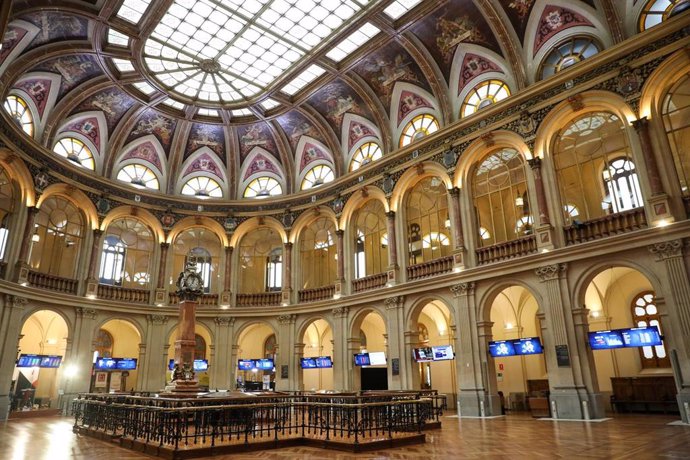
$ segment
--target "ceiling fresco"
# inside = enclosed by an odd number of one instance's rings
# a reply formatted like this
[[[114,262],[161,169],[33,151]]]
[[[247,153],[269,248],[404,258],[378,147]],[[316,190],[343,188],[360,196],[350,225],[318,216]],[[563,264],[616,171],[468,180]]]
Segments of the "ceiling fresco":
[[[138,24],[117,16],[117,9],[129,0],[82,2],[42,1],[15,2],[0,47],[0,87],[3,99],[12,92],[26,98],[45,129],[37,129],[35,136],[48,155],[58,138],[73,133],[90,139],[99,150],[104,172],[115,178],[119,162],[143,160],[158,168],[167,184],[161,184],[161,190],[179,190],[178,181],[186,175],[205,172],[237,186],[264,172],[282,178],[286,193],[299,191],[298,177],[316,161],[329,162],[337,175],[348,170],[353,151],[365,141],[379,142],[385,155],[399,147],[396,135],[411,116],[434,113],[442,127],[459,119],[458,102],[462,89],[488,78],[505,78],[512,95],[539,78],[525,73],[531,68],[524,48],[534,54],[548,43],[559,42],[583,30],[605,46],[614,42],[599,0],[424,0],[398,19],[386,16],[384,9],[392,0],[373,0],[353,22],[345,21],[324,44],[315,47],[304,63],[288,70],[258,95],[235,102],[194,99],[165,88],[143,63],[143,47],[158,24],[154,11],[144,11]],[[354,45],[336,60],[332,51],[351,38]],[[214,79],[218,63],[208,60],[198,64]],[[366,21],[370,36],[360,43],[353,38]],[[242,196],[242,190],[228,190],[227,199]],[[513,62],[516,56],[526,61],[518,65]]]

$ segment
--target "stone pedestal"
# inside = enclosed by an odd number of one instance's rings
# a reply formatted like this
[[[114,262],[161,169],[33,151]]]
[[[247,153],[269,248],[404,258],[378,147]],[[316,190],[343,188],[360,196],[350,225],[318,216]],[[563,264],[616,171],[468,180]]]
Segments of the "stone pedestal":
[[[178,324],[178,337],[174,344],[175,350],[174,364],[186,375],[185,368],[188,368],[191,372],[190,374],[174,380],[164,389],[164,393],[179,393],[187,395],[191,393],[197,393],[201,390],[198,385],[198,381],[194,375],[193,369],[195,342],[195,313],[198,302],[189,298],[180,301]]]

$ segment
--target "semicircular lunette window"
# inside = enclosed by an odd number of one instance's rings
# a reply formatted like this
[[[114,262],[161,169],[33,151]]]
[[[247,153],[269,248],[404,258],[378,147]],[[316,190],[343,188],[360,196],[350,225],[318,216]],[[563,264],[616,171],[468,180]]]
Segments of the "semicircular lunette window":
[[[92,170],[95,170],[95,164],[92,152],[83,142],[75,138],[67,137],[59,140],[53,148],[53,151],[59,155],[65,158],[77,166]]]
[[[142,189],[147,188],[157,190],[160,188],[158,179],[153,171],[149,168],[140,164],[130,164],[121,168],[117,175],[118,180],[129,183],[134,187]]]
[[[247,185],[243,194],[244,198],[259,198],[259,199],[283,194],[282,188],[279,182],[273,178],[267,176],[263,177],[260,177],[253,180]]]
[[[182,195],[190,196],[194,196],[201,199],[216,198],[222,198],[223,194],[221,187],[216,181],[208,177],[202,176],[193,177],[184,184],[181,191]]]
[[[498,80],[487,80],[475,86],[464,99],[460,112],[462,117],[468,116],[483,108],[500,101],[510,96],[510,90],[505,82]]]
[[[690,10],[690,0],[649,0],[641,12],[639,19],[639,30],[643,31],[657,25],[675,15],[685,11]]]
[[[354,171],[365,165],[382,157],[382,151],[378,143],[368,142],[359,147],[353,156],[350,166],[350,171]]]
[[[293,67],[310,55],[311,50],[329,39],[342,28],[346,21],[356,18],[365,10],[368,2],[357,0],[317,0],[304,2],[227,0],[175,0],[145,42],[144,51],[145,64],[155,79],[178,95],[196,100],[216,103],[246,101],[263,91]]]
[[[329,167],[325,165],[317,165],[306,173],[301,185],[301,189],[304,190],[322,185],[323,184],[334,180],[334,175],[333,170]]]
[[[14,95],[10,95],[6,99],[3,106],[6,111],[20,128],[28,135],[33,137],[34,133],[34,124],[33,117],[25,101],[20,97]]]
[[[400,140],[400,147],[403,147],[415,141],[435,132],[439,129],[439,124],[435,117],[429,114],[423,114],[415,117],[407,124],[403,130]]]
[[[549,77],[571,66],[596,54],[600,51],[600,46],[590,37],[572,37],[554,48],[547,56],[542,63],[540,75],[542,79]]]

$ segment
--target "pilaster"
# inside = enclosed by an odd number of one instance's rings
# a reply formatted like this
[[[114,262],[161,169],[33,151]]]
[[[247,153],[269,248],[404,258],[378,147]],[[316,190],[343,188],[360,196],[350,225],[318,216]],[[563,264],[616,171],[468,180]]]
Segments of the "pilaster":
[[[404,312],[404,296],[390,297],[385,299],[386,317],[387,344],[388,352],[388,375],[389,389],[394,390],[401,390],[414,389],[411,385],[411,373],[409,355],[405,353],[405,345],[403,333],[405,327]],[[394,368],[393,363],[393,359],[398,361],[398,370],[397,375],[393,373]]]
[[[277,317],[279,328],[277,337],[279,341],[278,350],[275,363],[276,373],[276,390],[280,391],[287,390],[297,390],[299,382],[301,376],[297,375],[300,369],[300,362],[291,351],[298,340],[296,336],[295,326],[297,318],[297,314],[286,314]],[[288,379],[282,378],[282,366],[288,366]]]
[[[78,393],[88,392],[90,384],[90,377],[93,359],[93,341],[98,310],[80,307],[75,309],[76,317],[71,351],[66,355],[62,369],[62,377],[60,381],[64,393],[59,402],[63,415],[68,415],[71,411],[71,403]]]
[[[10,295],[5,295],[3,301],[4,305],[0,311],[0,381],[3,385],[0,385],[0,421],[6,420],[9,414],[9,396],[10,384],[16,360],[18,356],[18,345],[22,324],[22,320],[26,304],[28,302],[26,298]]]
[[[388,254],[389,262],[387,270],[387,284],[391,286],[401,282],[397,248],[397,243],[395,219],[395,211],[390,211],[386,213],[387,220],[388,244]]]
[[[333,357],[334,365],[333,369],[334,375],[334,389],[341,390],[347,388],[346,377],[348,370],[348,363],[351,363],[352,359],[347,353],[347,329],[348,307],[338,307],[332,309],[333,321]]]
[[[234,329],[235,317],[222,316],[214,318],[215,356],[212,364],[210,380],[210,388],[227,389],[234,389],[234,384],[231,373],[228,370],[236,367],[236,361],[231,360],[230,351],[232,344],[232,338],[234,334]]]
[[[465,268],[465,254],[466,250],[465,245],[462,224],[462,218],[460,206],[460,189],[456,187],[449,189],[450,214],[450,218],[453,235],[453,252],[454,268],[457,270]]]
[[[146,342],[147,346],[147,353],[145,356],[143,365],[139,374],[139,378],[143,380],[141,386],[142,391],[158,391],[166,385],[166,375],[168,367],[167,359],[168,355],[167,351],[168,347],[167,324],[169,320],[168,316],[160,314],[152,314],[147,316]]]

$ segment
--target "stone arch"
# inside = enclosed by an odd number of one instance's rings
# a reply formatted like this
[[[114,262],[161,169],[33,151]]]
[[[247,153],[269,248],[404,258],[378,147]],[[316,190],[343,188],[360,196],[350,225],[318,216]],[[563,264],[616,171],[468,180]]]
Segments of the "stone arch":
[[[106,324],[111,321],[122,321],[129,324],[138,334],[141,341],[143,342],[145,339],[145,332],[146,328],[140,322],[139,318],[131,317],[126,316],[120,313],[115,313],[109,316],[103,318],[99,318],[100,321],[96,325],[94,330],[94,334]]]
[[[238,197],[243,197],[245,189],[250,182],[256,178],[266,176],[273,178],[281,185],[283,194],[289,193],[287,182],[285,178],[285,172],[280,164],[273,155],[263,148],[257,146],[251,150],[243,162],[240,170],[239,179]],[[275,171],[271,171],[269,167],[250,171],[250,168],[254,165],[255,161],[260,161],[262,160],[269,163]]]
[[[80,190],[68,184],[60,183],[51,185],[45,189],[43,193],[38,200],[36,205],[39,209],[41,204],[48,198],[54,195],[58,196],[71,202],[76,207],[82,211],[85,218],[85,228],[97,229],[98,225],[99,219],[94,205],[88,197]]]
[[[119,206],[111,210],[104,218],[99,228],[104,231],[105,231],[112,222],[121,218],[132,218],[140,221],[149,227],[149,228],[156,237],[155,243],[159,244],[165,240],[165,235],[163,229],[159,220],[147,210],[133,206],[125,205],[123,206]]]
[[[334,326],[332,321],[327,315],[323,314],[314,314],[306,317],[296,325],[296,340],[300,341],[303,340],[304,335],[311,324],[318,320],[322,320],[326,322],[331,331],[334,331]]]
[[[415,85],[404,82],[397,82],[392,90],[390,116],[391,129],[396,146],[399,145],[399,140],[404,127],[415,117],[422,114],[428,114],[433,115],[436,119],[440,128],[446,125],[439,105],[434,95],[423,89]],[[401,101],[404,92],[408,92],[428,102],[428,106],[426,105],[411,110],[407,113],[403,115],[401,112],[402,106]]]
[[[180,194],[185,183],[189,180],[195,177],[207,177],[217,181],[223,191],[225,197],[229,196],[229,183],[225,167],[223,162],[213,150],[206,146],[197,150],[188,157],[182,164],[179,170],[181,172],[178,177],[174,189],[176,193]],[[194,171],[194,164],[198,161],[203,164],[207,162],[216,166],[212,169],[202,167],[198,170]]]
[[[679,50],[663,61],[652,73],[646,81],[642,89],[640,98],[639,111],[640,117],[655,118],[661,116],[663,99],[673,85],[687,74],[690,70],[690,55],[684,50]]]
[[[34,206],[36,201],[34,181],[31,173],[26,166],[26,164],[17,157],[10,151],[4,148],[0,148],[0,163],[8,175],[17,184],[16,189],[19,193],[17,203],[22,203],[28,206]]]
[[[336,230],[340,229],[338,220],[333,210],[330,207],[320,206],[304,212],[294,221],[288,240],[290,242],[296,244],[300,239],[304,230],[312,223],[316,220],[322,217],[325,217],[332,221],[335,225]]]
[[[501,292],[507,288],[516,286],[524,288],[535,300],[539,307],[539,311],[542,311],[543,307],[543,299],[536,286],[519,279],[511,279],[509,280],[499,281],[488,287],[478,300],[478,321],[490,321],[491,309],[495,300]]]
[[[425,161],[417,164],[415,168],[409,168],[398,180],[396,184],[390,200],[390,210],[397,212],[403,204],[404,198],[409,190],[418,182],[426,177],[435,176],[441,178],[447,189],[451,189],[453,185],[447,171],[438,163],[429,161]]]
[[[123,147],[120,154],[113,165],[111,173],[113,179],[116,179],[118,173],[121,168],[129,164],[143,164],[151,169],[156,175],[159,182],[159,189],[164,190],[167,185],[168,179],[167,173],[168,169],[166,156],[163,148],[158,139],[152,133],[134,140]],[[126,158],[128,155],[137,153],[137,149],[142,148],[147,146],[147,144],[151,146],[158,162],[140,157],[134,157]]]
[[[383,191],[377,187],[373,186],[366,186],[366,187],[357,192],[351,195],[347,202],[345,204],[341,215],[339,219],[339,223],[338,228],[344,230],[348,228],[352,217],[368,200],[377,200],[382,203],[387,213],[390,210],[388,202]],[[367,193],[362,193],[363,189]]]
[[[405,321],[405,331],[412,331],[417,329],[413,327],[418,321],[421,314],[425,307],[432,304],[443,313],[447,324],[448,330],[457,324],[455,316],[455,312],[451,302],[439,295],[435,294],[424,294],[423,296],[414,301],[414,302],[407,311]],[[439,304],[447,310],[447,312],[443,312],[442,309],[436,304]],[[445,315],[447,313],[447,318]]]
[[[102,173],[104,166],[104,159],[106,155],[108,142],[108,127],[105,115],[102,111],[90,111],[76,114],[64,120],[57,131],[48,148],[52,151],[53,146],[62,139],[70,137],[75,138],[84,143],[91,151],[95,164],[95,172]],[[90,119],[96,119],[98,142],[96,143],[82,132],[75,129],[75,124]]]
[[[202,216],[188,216],[177,223],[171,230],[167,237],[166,242],[169,243],[173,243],[179,234],[188,229],[194,227],[205,227],[215,234],[218,238],[222,246],[227,247],[229,243],[227,235],[220,223],[208,217]]]
[[[345,161],[343,171],[349,171],[349,166],[355,151],[363,144],[367,142],[375,142],[381,147],[382,151],[384,147],[380,130],[376,125],[362,116],[347,112],[343,118],[341,135],[342,143],[341,148]],[[360,136],[353,132],[354,126],[359,126]]]
[[[66,324],[68,333],[67,338],[70,339],[74,337],[74,325],[70,319],[68,315],[67,316],[63,310],[49,306],[40,306],[36,305],[26,310],[21,320],[21,327],[19,328],[20,332],[21,330],[28,319],[36,313],[42,311],[49,311],[58,315]]]
[[[371,313],[379,315],[383,321],[385,326],[386,322],[386,318],[385,311],[382,311],[381,308],[374,306],[370,306],[360,310],[353,316],[349,322],[347,332],[348,330],[349,337],[359,337],[359,330],[365,318]]]
[[[230,238],[229,245],[237,248],[239,244],[244,236],[248,234],[252,230],[264,226],[271,228],[277,231],[283,243],[289,242],[288,236],[286,231],[280,222],[276,219],[272,217],[253,217],[244,221],[239,225]]]
[[[279,342],[279,328],[271,321],[267,319],[253,319],[246,322],[235,328],[235,331],[232,338],[232,346],[239,345],[240,341],[244,336],[253,326],[260,325],[264,325],[268,327],[276,337],[278,344]]]

